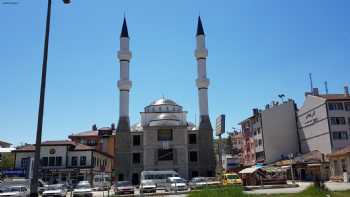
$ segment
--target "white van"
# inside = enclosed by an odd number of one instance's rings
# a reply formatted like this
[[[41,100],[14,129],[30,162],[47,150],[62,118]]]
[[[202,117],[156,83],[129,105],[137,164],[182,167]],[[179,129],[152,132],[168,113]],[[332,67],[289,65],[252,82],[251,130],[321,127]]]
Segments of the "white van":
[[[95,175],[93,181],[93,187],[97,189],[98,190],[106,190],[110,189],[111,185],[111,179],[110,175],[105,174],[103,175]]]
[[[156,184],[157,188],[163,188],[163,190],[166,186],[166,182],[167,178],[172,177],[177,177],[179,176],[177,172],[172,170],[167,170],[169,171],[142,171],[141,174],[141,182],[144,180],[151,180]]]

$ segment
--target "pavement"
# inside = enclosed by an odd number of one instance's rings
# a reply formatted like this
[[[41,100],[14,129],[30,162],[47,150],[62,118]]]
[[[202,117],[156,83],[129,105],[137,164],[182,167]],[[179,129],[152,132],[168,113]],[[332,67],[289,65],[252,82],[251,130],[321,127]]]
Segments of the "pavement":
[[[350,183],[339,182],[335,182],[327,181],[329,182],[325,182],[325,186],[328,190],[333,191],[339,191],[350,190]]]
[[[178,197],[186,197],[187,195],[182,192],[178,194],[176,194],[173,192],[165,192],[165,190],[157,190],[157,192],[155,193],[149,193],[142,195],[145,196],[156,196],[163,197],[161,196]],[[93,197],[108,197],[108,191],[94,191],[93,193]],[[132,196],[143,196],[141,195],[140,194],[139,189],[136,189],[134,195],[117,195],[120,196],[125,196],[123,197]],[[114,191],[110,189],[109,196],[115,196]],[[70,197],[71,196],[70,192],[68,192],[66,197]]]
[[[283,188],[265,189],[261,189],[249,191],[244,191],[244,193],[251,194],[274,194],[291,193],[298,193],[304,190],[308,187],[312,185],[314,183],[310,182],[297,182],[295,183],[299,185],[299,187],[287,188]],[[290,184],[291,184],[291,182],[287,182]]]

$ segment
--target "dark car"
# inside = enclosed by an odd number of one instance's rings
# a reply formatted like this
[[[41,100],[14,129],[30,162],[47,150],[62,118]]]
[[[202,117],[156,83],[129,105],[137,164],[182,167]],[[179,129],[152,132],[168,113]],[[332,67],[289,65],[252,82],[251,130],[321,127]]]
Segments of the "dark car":
[[[116,195],[121,194],[134,194],[134,186],[130,183],[132,182],[126,181],[119,181],[115,184],[114,189],[114,191]]]

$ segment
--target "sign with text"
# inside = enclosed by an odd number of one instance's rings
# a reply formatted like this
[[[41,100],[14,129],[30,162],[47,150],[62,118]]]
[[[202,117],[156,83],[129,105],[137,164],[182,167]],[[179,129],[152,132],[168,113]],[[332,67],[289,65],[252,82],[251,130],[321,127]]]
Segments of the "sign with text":
[[[225,131],[225,116],[226,115],[222,114],[220,116],[216,118],[216,135],[218,136],[224,133]]]

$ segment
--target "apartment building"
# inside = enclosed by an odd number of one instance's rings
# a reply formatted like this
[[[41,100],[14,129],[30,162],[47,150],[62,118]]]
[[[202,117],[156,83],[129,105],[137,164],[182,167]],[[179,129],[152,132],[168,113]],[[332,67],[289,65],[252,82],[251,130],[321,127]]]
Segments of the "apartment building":
[[[254,163],[271,163],[287,157],[291,153],[298,153],[300,148],[299,147],[296,116],[297,108],[294,100],[290,99],[282,103],[274,102],[270,105],[266,105],[264,110],[253,109],[253,115],[239,124],[241,124],[244,137],[243,143],[242,158],[244,164],[246,165]]]
[[[314,88],[312,93],[310,92],[305,94],[306,96],[303,106],[300,109],[298,113],[298,129],[301,146],[301,151],[304,153],[315,150],[318,150],[323,153],[328,154],[334,151],[342,148],[350,144],[349,134],[350,130],[350,98],[348,88],[346,85],[344,88],[344,93],[338,94],[319,94],[318,88]]]

